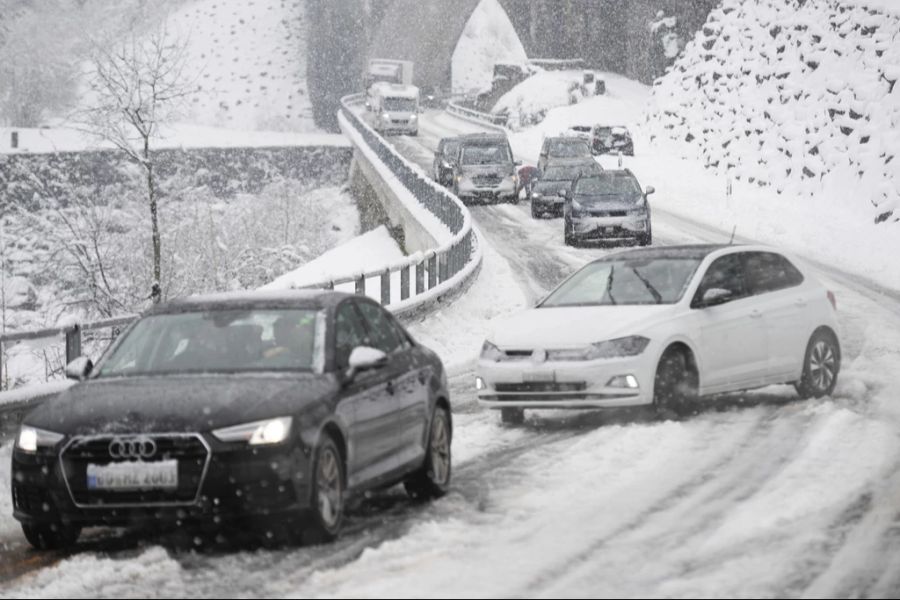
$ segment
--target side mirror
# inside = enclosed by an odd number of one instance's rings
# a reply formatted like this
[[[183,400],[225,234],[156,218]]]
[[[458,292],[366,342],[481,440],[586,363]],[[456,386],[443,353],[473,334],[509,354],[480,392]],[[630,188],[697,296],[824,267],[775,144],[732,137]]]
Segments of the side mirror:
[[[348,379],[352,379],[360,372],[380,368],[384,366],[388,363],[388,357],[383,351],[373,348],[365,346],[357,346],[351,353],[349,359],[349,366],[347,374]]]
[[[520,160],[515,160],[514,163],[514,165],[518,167],[518,166],[522,166],[523,162]]]
[[[648,196],[656,192],[655,187],[651,186],[646,187],[645,196]]]
[[[82,381],[91,373],[93,366],[91,359],[85,356],[79,356],[71,361],[66,367],[65,372],[67,378]]]
[[[734,294],[729,290],[718,288],[711,288],[705,291],[699,304],[699,308],[705,308],[720,305],[728,302],[733,298]]]
[[[564,198],[568,198],[569,196],[569,191],[566,189],[561,189],[558,191],[558,195]]]

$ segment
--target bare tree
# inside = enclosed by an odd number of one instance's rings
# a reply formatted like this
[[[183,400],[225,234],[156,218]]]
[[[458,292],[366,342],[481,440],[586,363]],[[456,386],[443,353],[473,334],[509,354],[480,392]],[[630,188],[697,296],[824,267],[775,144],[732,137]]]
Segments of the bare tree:
[[[152,239],[152,281],[151,298],[155,304],[162,299],[161,248],[158,202],[153,144],[160,135],[162,126],[177,119],[187,99],[196,89],[194,82],[189,79],[185,68],[187,59],[187,40],[170,35],[166,28],[147,35],[142,35],[132,30],[122,43],[110,45],[94,43],[91,60],[93,69],[88,80],[93,99],[91,107],[83,111],[84,118],[80,119],[94,133],[113,144],[131,160],[143,169],[150,212]]]

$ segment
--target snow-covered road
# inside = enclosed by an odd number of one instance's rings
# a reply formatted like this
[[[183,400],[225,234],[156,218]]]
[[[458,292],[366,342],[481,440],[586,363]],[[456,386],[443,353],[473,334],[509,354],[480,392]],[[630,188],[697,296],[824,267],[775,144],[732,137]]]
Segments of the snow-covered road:
[[[9,518],[9,499],[0,495],[0,538],[7,544],[0,557],[3,596],[215,596],[368,597],[525,596],[558,597],[739,596],[743,597],[896,596],[900,593],[900,329],[900,302],[896,295],[830,267],[820,274],[837,295],[846,358],[836,398],[800,403],[786,386],[706,401],[700,414],[681,422],[659,421],[639,410],[606,413],[536,411],[521,428],[503,428],[494,413],[478,410],[472,388],[473,362],[491,319],[527,306],[580,265],[607,250],[570,249],[563,245],[560,220],[533,221],[525,206],[485,206],[472,209],[486,244],[483,271],[469,292],[439,313],[411,326],[415,336],[441,353],[450,370],[455,422],[453,492],[433,505],[412,505],[398,489],[366,500],[351,516],[346,533],[333,545],[283,550],[224,548],[194,552],[170,541],[84,542],[73,557],[39,556],[29,552]],[[442,113],[424,115],[419,138],[394,138],[401,152],[428,169],[438,138],[479,128]],[[723,240],[723,232],[658,209],[654,214],[655,244]],[[632,165],[643,183],[656,185],[661,197],[678,184],[678,171],[662,158],[638,155]],[[0,484],[8,481],[8,452],[0,451]],[[712,193],[699,183],[696,194]]]

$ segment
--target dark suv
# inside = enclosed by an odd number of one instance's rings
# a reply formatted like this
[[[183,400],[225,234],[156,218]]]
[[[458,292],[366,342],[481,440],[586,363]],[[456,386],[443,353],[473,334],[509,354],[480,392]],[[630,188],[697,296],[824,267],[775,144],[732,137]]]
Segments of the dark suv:
[[[516,203],[519,189],[516,168],[521,163],[513,160],[513,154],[508,140],[505,134],[471,134],[458,137],[459,145],[454,171],[453,191],[462,201],[482,200],[505,201]]]
[[[580,137],[550,137],[545,139],[542,145],[537,166],[539,170],[544,171],[547,167],[548,163],[563,159],[567,160],[585,158],[591,159],[591,150],[586,140]]]
[[[564,211],[564,240],[566,244],[574,246],[586,241],[605,242],[635,242],[643,246],[650,245],[652,241],[651,214],[647,197],[656,191],[648,186],[645,193],[633,174],[629,169],[617,170],[605,170],[600,173],[580,177],[574,181],[566,196]]]

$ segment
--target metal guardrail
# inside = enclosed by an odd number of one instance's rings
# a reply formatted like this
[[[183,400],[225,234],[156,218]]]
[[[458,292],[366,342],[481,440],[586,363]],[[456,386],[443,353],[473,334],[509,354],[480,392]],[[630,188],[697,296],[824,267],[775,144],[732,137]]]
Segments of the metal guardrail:
[[[497,115],[483,112],[462,106],[452,100],[447,106],[446,112],[488,124],[493,126],[503,128],[507,123],[508,115]]]

